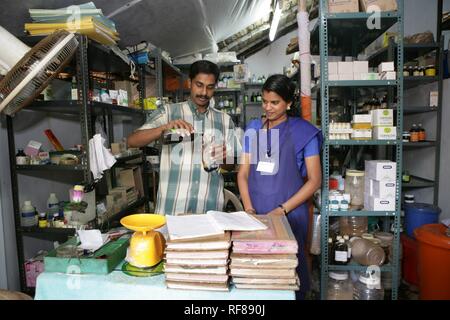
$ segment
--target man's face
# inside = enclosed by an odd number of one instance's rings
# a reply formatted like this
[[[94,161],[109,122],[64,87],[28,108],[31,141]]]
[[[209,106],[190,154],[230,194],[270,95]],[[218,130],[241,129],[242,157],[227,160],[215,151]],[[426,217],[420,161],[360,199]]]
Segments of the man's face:
[[[215,89],[216,81],[215,76],[212,74],[198,73],[191,81],[191,91],[190,95],[191,99],[197,106],[202,107],[207,107],[211,98],[213,97]]]

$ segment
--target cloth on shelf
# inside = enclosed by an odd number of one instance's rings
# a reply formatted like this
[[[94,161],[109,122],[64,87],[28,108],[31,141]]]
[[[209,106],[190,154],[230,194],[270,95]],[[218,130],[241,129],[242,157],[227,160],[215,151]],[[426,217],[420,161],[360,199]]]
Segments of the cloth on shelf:
[[[103,172],[111,168],[115,164],[116,160],[110,151],[104,147],[105,140],[100,134],[96,134],[93,138],[89,140],[89,151],[90,169],[93,175],[94,180],[98,180],[103,176]]]

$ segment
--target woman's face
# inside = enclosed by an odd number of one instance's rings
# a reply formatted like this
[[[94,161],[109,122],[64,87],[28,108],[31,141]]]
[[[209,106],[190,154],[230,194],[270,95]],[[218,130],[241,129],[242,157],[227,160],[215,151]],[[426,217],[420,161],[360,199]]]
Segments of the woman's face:
[[[263,105],[263,109],[265,112],[267,120],[272,121],[276,120],[280,118],[286,114],[286,111],[291,104],[291,102],[287,102],[280,96],[276,93],[272,91],[263,91],[262,98]]]

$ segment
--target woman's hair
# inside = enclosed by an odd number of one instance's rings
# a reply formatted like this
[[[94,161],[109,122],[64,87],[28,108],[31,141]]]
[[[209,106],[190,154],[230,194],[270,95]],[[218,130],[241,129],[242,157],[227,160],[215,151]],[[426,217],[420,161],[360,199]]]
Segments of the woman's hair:
[[[264,84],[261,91],[269,91],[274,92],[284,99],[284,101],[289,102],[293,102],[294,99],[294,95],[296,87],[287,76],[280,74],[276,74],[269,77]]]
[[[215,79],[216,84],[217,83],[220,73],[219,67],[215,64],[209,61],[205,60],[201,60],[193,63],[190,68],[189,76],[191,80],[195,78],[199,73],[210,74],[214,75]]]

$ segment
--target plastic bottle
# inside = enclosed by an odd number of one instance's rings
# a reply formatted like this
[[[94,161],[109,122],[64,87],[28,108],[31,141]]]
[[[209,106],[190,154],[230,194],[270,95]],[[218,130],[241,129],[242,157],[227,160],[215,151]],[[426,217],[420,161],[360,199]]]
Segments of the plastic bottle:
[[[50,195],[47,201],[47,208],[50,210],[57,212],[59,212],[59,202],[58,198],[57,198],[55,193],[50,193]]]
[[[44,212],[39,214],[38,223],[39,228],[43,228],[47,227],[47,220],[46,213]]]
[[[327,300],[353,300],[353,286],[351,281],[349,278],[348,272],[344,271],[344,272],[335,271],[329,273],[329,277],[327,295]]]
[[[24,201],[24,205],[21,208],[21,226],[26,227],[31,227],[36,225],[36,211],[34,207],[32,206],[31,201]]]
[[[383,300],[384,296],[384,291],[381,285],[381,280],[379,275],[373,274],[367,272],[360,275],[358,281],[354,284],[353,299],[356,300]]]

